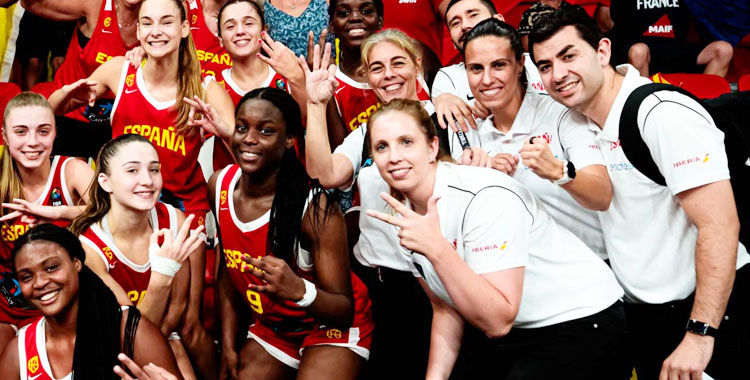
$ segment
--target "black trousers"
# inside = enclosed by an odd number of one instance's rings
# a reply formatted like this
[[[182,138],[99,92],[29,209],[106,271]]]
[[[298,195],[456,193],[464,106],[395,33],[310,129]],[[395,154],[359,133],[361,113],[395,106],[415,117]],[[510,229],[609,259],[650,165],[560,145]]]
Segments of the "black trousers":
[[[467,327],[457,363],[450,379],[466,379],[551,380],[571,379],[582,380],[628,380],[633,369],[625,355],[625,314],[622,302],[618,302],[606,309],[593,315],[545,327],[528,329],[515,328],[506,336],[496,340],[491,340],[473,327]]]
[[[663,361],[672,353],[682,340],[686,333],[685,329],[693,304],[693,295],[686,299],[662,304],[625,304],[629,337],[629,353],[634,363],[639,380],[649,380],[658,379]],[[714,345],[713,355],[705,372],[717,380],[750,379],[750,324],[750,264],[737,271],[734,287]]]
[[[397,271],[386,268],[375,268],[362,266],[356,259],[352,259],[351,266],[353,270],[367,286],[372,303],[373,318],[375,326],[369,359],[360,373],[359,379],[384,379],[388,380],[405,379],[425,379],[429,351],[432,314],[432,307],[425,293],[412,273]]]

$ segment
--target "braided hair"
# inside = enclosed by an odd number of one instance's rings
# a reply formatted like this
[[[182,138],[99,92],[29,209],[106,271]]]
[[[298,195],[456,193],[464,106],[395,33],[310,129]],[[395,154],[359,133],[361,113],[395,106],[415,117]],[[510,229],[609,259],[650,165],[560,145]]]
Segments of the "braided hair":
[[[76,336],[73,360],[73,373],[75,379],[104,379],[115,380],[119,378],[111,369],[118,363],[117,356],[121,349],[120,335],[121,317],[120,307],[115,296],[96,274],[86,266],[82,265],[79,274],[78,311],[76,326]],[[31,243],[37,241],[51,242],[63,248],[69,255],[71,259],[78,259],[83,264],[85,259],[85,253],[78,239],[67,229],[50,224],[43,224],[29,230],[26,234],[17,240],[14,248],[11,253],[11,259],[15,267],[15,259],[19,251]]]
[[[283,155],[277,179],[276,190],[271,209],[267,243],[268,250],[273,256],[283,259],[292,267],[295,263],[295,254],[297,245],[300,240],[302,221],[310,192],[314,194],[310,203],[313,214],[313,230],[316,231],[320,222],[326,219],[336,202],[330,201],[326,202],[326,206],[323,210],[318,206],[321,196],[325,193],[318,181],[310,178],[292,147],[286,150]],[[237,103],[236,112],[241,108],[244,102],[254,99],[262,99],[271,103],[283,114],[286,124],[286,134],[298,138],[302,137],[303,130],[300,107],[288,92],[274,88],[265,87],[256,89],[248,93]]]

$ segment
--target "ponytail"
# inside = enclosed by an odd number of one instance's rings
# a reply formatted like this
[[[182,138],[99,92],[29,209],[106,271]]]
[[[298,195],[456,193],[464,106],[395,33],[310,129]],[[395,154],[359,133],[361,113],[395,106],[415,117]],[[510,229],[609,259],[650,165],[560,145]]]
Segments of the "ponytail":
[[[101,221],[111,208],[111,203],[110,194],[103,189],[99,184],[98,179],[101,173],[107,175],[111,174],[110,165],[110,161],[120,150],[124,146],[132,142],[140,142],[148,144],[152,146],[148,139],[140,135],[130,134],[125,134],[107,142],[100,150],[97,156],[96,163],[96,169],[88,190],[89,200],[83,213],[76,218],[69,227],[70,231],[77,236],[82,234],[85,230],[93,224]]]

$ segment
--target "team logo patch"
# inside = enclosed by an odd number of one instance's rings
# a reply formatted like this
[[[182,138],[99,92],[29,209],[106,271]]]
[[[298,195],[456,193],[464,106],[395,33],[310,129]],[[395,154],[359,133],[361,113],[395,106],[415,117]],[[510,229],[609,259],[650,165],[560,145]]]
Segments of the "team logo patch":
[[[330,339],[339,339],[342,337],[342,333],[340,330],[336,329],[330,329],[326,332],[326,336]]]
[[[194,14],[193,16],[192,14],[191,22],[192,24],[196,24],[198,20],[198,16]]]
[[[131,74],[127,76],[125,82],[127,86],[132,86],[134,82],[134,74]]]
[[[220,203],[221,205],[225,205],[227,200],[227,192],[226,190],[222,190],[220,194]]]
[[[106,257],[110,260],[112,260],[113,256],[113,254],[110,248],[108,247],[104,247],[102,250],[102,251]]]
[[[107,17],[105,18],[103,23],[105,27],[110,27],[111,25],[111,17]]]
[[[60,188],[56,187],[51,190],[49,199],[53,207],[54,206],[58,206],[62,205],[62,197]]]
[[[203,216],[200,216],[198,219],[197,224],[198,222],[198,226],[202,226],[205,225],[205,221]]]
[[[287,91],[286,90],[286,84],[284,80],[282,79],[277,79],[275,82],[276,87],[279,89]]]
[[[27,365],[28,370],[32,373],[34,373],[38,371],[39,367],[39,359],[37,355],[34,356],[28,360]]]

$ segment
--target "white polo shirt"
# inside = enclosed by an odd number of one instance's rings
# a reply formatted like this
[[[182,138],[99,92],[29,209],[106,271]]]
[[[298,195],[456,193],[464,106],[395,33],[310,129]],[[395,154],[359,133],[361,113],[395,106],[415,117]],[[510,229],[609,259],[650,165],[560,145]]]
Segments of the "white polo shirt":
[[[473,105],[474,101],[474,97],[469,86],[465,65],[462,61],[461,63],[452,65],[441,68],[436,74],[433,82],[432,91],[432,98],[434,99],[442,93],[450,93]],[[531,60],[528,53],[524,53],[525,59],[524,65],[528,82],[527,92],[533,92],[546,93],[537,68]]]
[[[625,290],[628,302],[657,304],[686,298],[696,289],[695,250],[697,229],[689,220],[676,197],[680,192],[729,178],[723,133],[716,128],[711,117],[698,103],[686,96],[672,91],[659,91],[644,100],[638,112],[637,120],[643,139],[660,171],[666,180],[667,187],[658,185],[636,170],[626,157],[619,142],[620,116],[628,96],[638,87],[651,82],[647,78],[643,78],[632,65],[620,65],[616,70],[625,76],[622,86],[610,110],[602,130],[592,128],[598,134],[596,140],[608,169],[613,186],[613,198],[609,210],[600,215],[611,266]],[[750,258],[741,243],[738,250],[737,269],[746,264]]]
[[[382,178],[378,170],[369,159],[363,163],[363,150],[367,128],[367,123],[363,123],[359,128],[351,132],[339,146],[332,153],[344,155],[351,163],[353,168],[353,180],[357,181],[359,191],[360,207],[359,223],[360,233],[359,239],[353,250],[353,254],[362,265],[373,267],[380,266],[403,271],[410,271],[409,265],[406,259],[406,251],[399,243],[396,227],[366,215],[366,210],[372,210],[387,212],[389,207],[380,196],[381,192],[389,193],[390,187]],[[429,114],[434,113],[434,108],[431,102],[427,101],[422,103]],[[350,190],[353,182],[342,188],[342,190]]]
[[[470,144],[483,149],[493,156],[499,153],[518,155],[524,143],[532,137],[544,139],[557,159],[573,162],[577,170],[593,165],[605,165],[595,141],[595,134],[589,129],[592,124],[584,116],[561,105],[545,94],[533,93],[526,93],[523,101],[509,132],[504,133],[495,128],[492,116],[480,124],[478,130],[471,130],[466,134]],[[520,161],[513,177],[520,182],[542,201],[546,209],[556,222],[571,231],[585,243],[602,259],[607,259],[603,234],[597,212],[583,207],[564,189],[535,174]],[[458,143],[452,143],[459,140],[450,129],[448,133],[451,141],[452,156],[457,160],[463,152]]]
[[[442,196],[437,205],[443,236],[455,246],[458,255],[479,275],[525,266],[522,301],[513,327],[526,328],[537,328],[589,316],[605,309],[622,297],[623,292],[610,269],[581,241],[568,231],[556,224],[534,196],[519,183],[500,171],[484,168],[462,166],[441,162],[437,169],[434,194]],[[414,252],[410,256],[413,274],[425,280],[432,292],[449,305],[455,305],[427,257]]]

